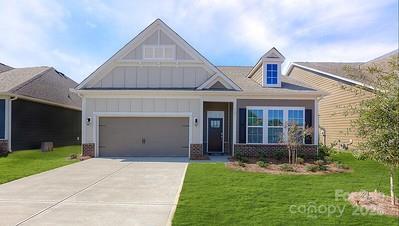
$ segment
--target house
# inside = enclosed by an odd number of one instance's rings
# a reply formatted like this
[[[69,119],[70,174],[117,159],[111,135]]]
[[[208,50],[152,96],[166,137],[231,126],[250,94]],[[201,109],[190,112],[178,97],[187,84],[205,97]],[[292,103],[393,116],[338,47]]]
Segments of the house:
[[[51,67],[38,67],[14,68],[0,63],[0,152],[39,148],[42,142],[49,141],[53,142],[55,146],[60,146],[76,144],[80,144],[81,130],[80,132],[81,118],[81,102],[80,97],[69,90],[77,85],[74,81]]]
[[[275,47],[265,53],[253,67],[216,67],[162,21],[157,19],[97,69],[75,88],[75,92],[82,96],[82,146],[84,155],[99,156],[184,156],[192,158],[200,158],[205,155],[217,154],[232,155],[238,151],[246,155],[255,155],[261,152],[270,152],[287,148],[281,141],[288,130],[285,121],[293,121],[302,127],[308,126],[318,128],[318,100],[324,93],[291,78],[281,76],[281,65],[284,61],[284,57]],[[317,151],[318,132],[312,137],[308,137],[300,150],[313,156]]]
[[[394,55],[398,56],[398,49],[382,56],[367,62],[346,63],[338,62],[295,62],[290,65],[287,74],[288,77],[303,81],[310,85],[326,92],[329,94],[322,99],[319,104],[320,110],[319,109],[320,142],[327,145],[337,145],[342,148],[352,148],[361,140],[356,136],[356,132],[351,122],[358,117],[356,114],[351,113],[347,110],[349,106],[357,106],[361,101],[371,97],[373,87],[370,85],[375,76],[367,72],[367,67],[377,66],[383,69],[388,69],[388,63]],[[359,92],[356,96],[353,89],[360,89],[364,92]]]

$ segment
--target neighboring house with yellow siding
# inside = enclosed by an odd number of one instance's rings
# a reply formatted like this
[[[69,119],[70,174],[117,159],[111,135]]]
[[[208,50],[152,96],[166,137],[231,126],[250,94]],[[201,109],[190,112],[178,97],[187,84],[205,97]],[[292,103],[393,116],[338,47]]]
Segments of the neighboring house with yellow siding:
[[[328,92],[328,95],[322,98],[319,103],[319,114],[320,142],[329,145],[334,144],[342,148],[354,148],[360,139],[356,136],[356,132],[351,122],[358,117],[357,115],[349,112],[347,107],[357,105],[363,100],[368,98],[372,95],[371,90],[370,81],[376,77],[367,72],[367,67],[376,66],[385,70],[389,68],[389,62],[394,55],[398,56],[398,49],[377,58],[367,62],[350,63],[332,62],[295,62],[290,64],[286,76],[302,81],[318,89]],[[355,94],[354,89],[358,89],[359,85],[363,87],[361,94]]]

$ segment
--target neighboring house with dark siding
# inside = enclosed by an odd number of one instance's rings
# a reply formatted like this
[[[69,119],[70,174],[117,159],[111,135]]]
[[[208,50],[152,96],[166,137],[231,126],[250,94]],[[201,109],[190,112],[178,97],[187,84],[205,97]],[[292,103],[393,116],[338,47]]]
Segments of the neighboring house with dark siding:
[[[290,65],[287,74],[289,78],[300,80],[310,85],[326,92],[329,94],[320,100],[319,118],[320,132],[320,142],[328,145],[332,144],[337,145],[342,148],[353,148],[361,140],[356,135],[356,131],[351,122],[359,116],[348,112],[348,106],[356,106],[363,100],[372,97],[372,88],[370,85],[375,78],[375,75],[369,73],[366,68],[376,66],[384,70],[389,69],[389,62],[394,56],[398,57],[398,49],[377,58],[366,62],[353,62],[349,63],[339,62],[295,62]],[[353,90],[363,86],[362,91],[355,95]]]
[[[71,93],[69,89],[74,87],[78,84],[52,67],[40,67],[14,68],[0,63],[0,151],[10,151],[39,148],[42,141],[53,141],[55,146],[63,146],[67,145],[80,144],[81,130],[81,101],[78,95]]]

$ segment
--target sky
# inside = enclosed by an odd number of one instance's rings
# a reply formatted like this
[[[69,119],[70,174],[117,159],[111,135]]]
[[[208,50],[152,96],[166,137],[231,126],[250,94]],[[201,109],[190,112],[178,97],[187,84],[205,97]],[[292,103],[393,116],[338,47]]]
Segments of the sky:
[[[286,58],[285,66],[294,61],[331,61],[352,62],[367,61],[398,48],[398,0],[265,0],[261,1],[245,0],[209,0],[187,1],[163,0],[156,1],[148,0],[143,1],[123,0],[104,1],[100,0],[66,0],[62,1],[50,0],[0,0],[0,62],[14,67],[51,66],[64,73],[76,81],[80,82],[153,21],[159,17],[210,61],[215,65],[234,65],[241,66],[254,65],[260,57],[272,47],[276,47]]]

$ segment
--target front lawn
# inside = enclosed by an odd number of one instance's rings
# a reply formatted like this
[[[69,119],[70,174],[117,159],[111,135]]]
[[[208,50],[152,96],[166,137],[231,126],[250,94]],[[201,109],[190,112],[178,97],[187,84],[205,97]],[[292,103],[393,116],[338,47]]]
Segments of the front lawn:
[[[70,160],[69,156],[74,153],[77,154],[81,153],[80,146],[68,146],[64,147],[55,148],[53,152],[42,152],[39,150],[34,150],[16,151],[9,154],[8,157],[0,157],[0,184],[45,171],[73,163],[79,160]]]
[[[347,173],[323,175],[275,175],[235,171],[225,168],[224,163],[191,163],[188,168],[179,202],[173,221],[173,225],[399,225],[399,218],[372,215],[360,209],[355,208],[342,198],[335,198],[336,193],[348,192],[364,190],[373,191],[377,189],[389,195],[389,179],[388,172],[385,167],[373,161],[365,161],[355,160],[350,153],[341,153],[334,156],[334,160],[339,160],[347,164],[353,169],[353,173]],[[396,193],[398,196],[399,184],[396,179]]]

